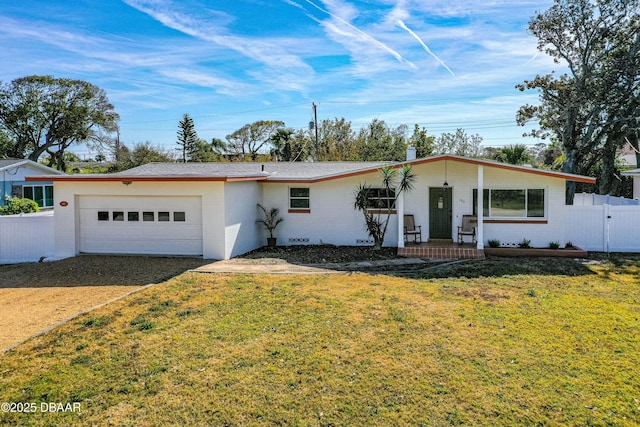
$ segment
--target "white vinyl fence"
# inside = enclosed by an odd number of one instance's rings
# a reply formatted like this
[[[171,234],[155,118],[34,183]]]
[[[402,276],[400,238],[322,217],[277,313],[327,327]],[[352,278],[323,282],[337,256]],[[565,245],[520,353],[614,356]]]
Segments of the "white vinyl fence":
[[[38,261],[43,257],[50,257],[54,255],[55,251],[55,229],[53,211],[49,211],[32,214],[28,214],[4,216],[0,216],[0,264],[5,264],[25,262],[34,262]]]
[[[576,193],[574,196],[573,206],[582,205],[586,206],[589,205],[601,205],[605,204],[617,206],[622,205],[631,205],[640,206],[640,199],[632,199],[621,197],[606,195],[602,195],[591,193]]]
[[[605,204],[602,205],[566,206],[566,237],[568,241],[581,248],[589,251],[612,252],[640,252],[640,206],[613,206]]]

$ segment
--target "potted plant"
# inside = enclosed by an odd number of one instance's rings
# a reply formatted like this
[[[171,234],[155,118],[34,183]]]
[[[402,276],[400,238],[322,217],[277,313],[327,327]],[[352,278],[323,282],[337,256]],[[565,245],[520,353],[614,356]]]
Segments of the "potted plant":
[[[279,216],[279,209],[274,207],[268,210],[263,206],[261,204],[257,204],[258,208],[263,212],[263,219],[256,220],[257,222],[263,224],[265,228],[269,231],[269,236],[267,239],[267,246],[271,248],[276,246],[276,239],[273,234],[276,228],[284,219]]]

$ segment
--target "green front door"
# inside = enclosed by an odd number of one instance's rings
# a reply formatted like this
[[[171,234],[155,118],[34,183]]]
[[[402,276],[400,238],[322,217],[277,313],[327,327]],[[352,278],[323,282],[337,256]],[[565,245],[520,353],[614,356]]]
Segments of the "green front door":
[[[433,239],[452,239],[452,188],[445,190],[440,187],[431,187],[429,191],[429,237]]]

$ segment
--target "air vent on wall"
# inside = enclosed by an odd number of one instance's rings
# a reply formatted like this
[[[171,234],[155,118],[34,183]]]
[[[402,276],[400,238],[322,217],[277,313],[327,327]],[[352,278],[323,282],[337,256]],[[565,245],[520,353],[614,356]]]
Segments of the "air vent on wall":
[[[356,245],[373,245],[374,243],[374,241],[369,239],[357,239],[356,241]]]
[[[309,243],[309,238],[290,238],[288,239],[289,243]]]

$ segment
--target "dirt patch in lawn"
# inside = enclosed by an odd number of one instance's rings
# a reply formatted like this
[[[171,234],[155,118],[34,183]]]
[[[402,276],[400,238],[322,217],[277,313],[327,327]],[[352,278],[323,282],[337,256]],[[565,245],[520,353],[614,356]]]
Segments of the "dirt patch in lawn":
[[[33,335],[91,308],[126,294],[148,284],[161,282],[189,270],[210,262],[202,259],[190,258],[101,256],[80,256],[53,262],[6,265],[0,265],[0,347],[0,351]]]

